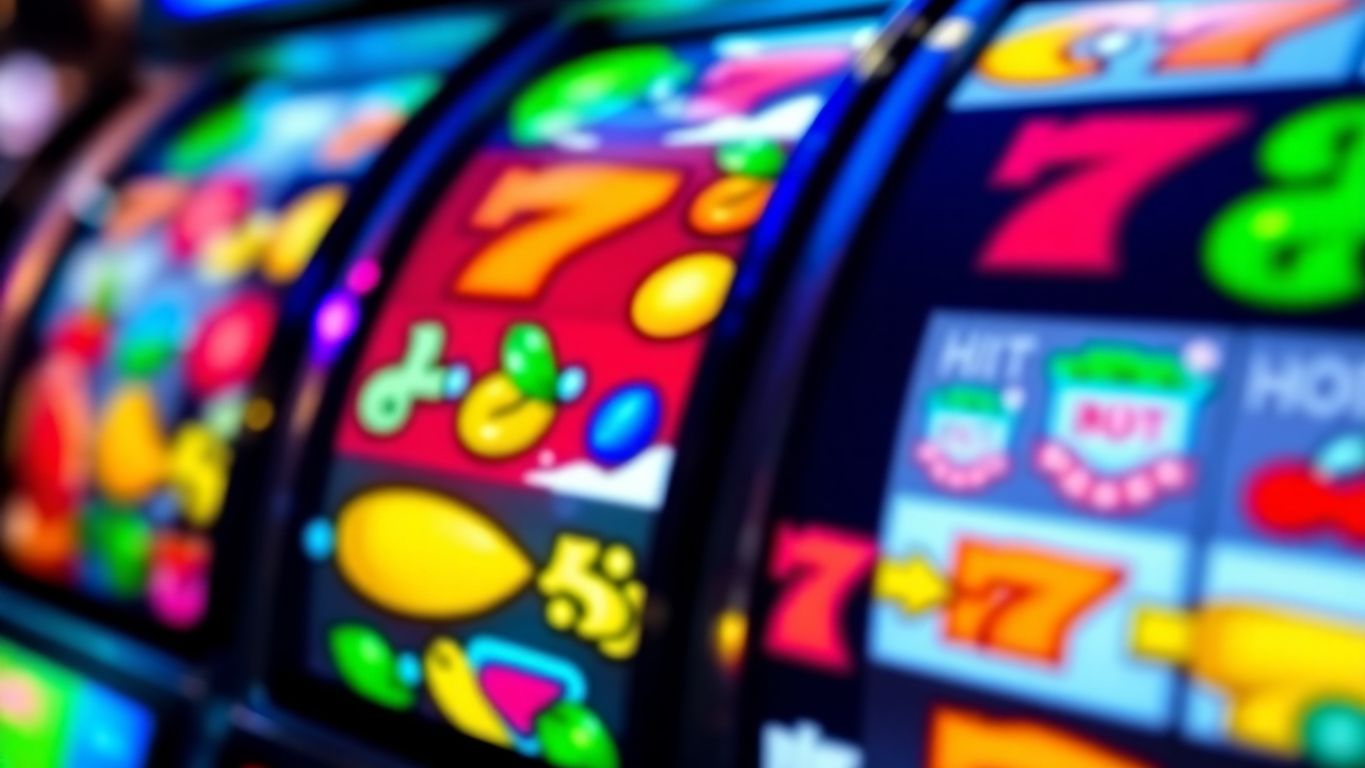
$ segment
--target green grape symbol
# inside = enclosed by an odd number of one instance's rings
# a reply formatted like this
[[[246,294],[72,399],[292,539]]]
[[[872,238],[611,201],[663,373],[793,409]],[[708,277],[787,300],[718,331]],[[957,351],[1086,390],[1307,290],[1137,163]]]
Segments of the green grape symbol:
[[[1309,312],[1339,308],[1358,300],[1365,292],[1365,141],[1365,98],[1345,98],[1314,105],[1281,121],[1266,135],[1257,158],[1261,172],[1274,184],[1237,198],[1218,215],[1208,230],[1204,246],[1204,267],[1211,281],[1230,298],[1261,309],[1288,312]]]

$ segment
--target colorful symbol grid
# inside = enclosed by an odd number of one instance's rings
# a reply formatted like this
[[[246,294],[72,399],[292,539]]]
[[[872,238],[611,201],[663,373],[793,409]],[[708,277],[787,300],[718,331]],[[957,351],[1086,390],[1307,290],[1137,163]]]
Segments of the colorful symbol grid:
[[[268,414],[248,400],[248,390],[270,347],[284,299],[346,203],[349,185],[434,91],[438,81],[424,74],[364,80],[342,88],[263,79],[194,111],[163,138],[151,140],[92,210],[62,260],[37,316],[37,356],[26,366],[7,416],[18,449],[8,459],[17,485],[4,504],[2,553],[12,566],[32,577],[132,610],[175,632],[200,627],[209,611],[215,530],[223,511],[236,441],[245,425],[261,426]]]
[[[1365,675],[1357,673],[1365,616],[1354,597],[1363,584],[1359,495],[1365,475],[1365,348],[1349,338],[940,312],[933,317],[908,395],[881,538],[869,635],[869,656],[880,665],[1142,730],[1159,731],[1178,725],[1190,739],[1220,748],[1291,758],[1323,759],[1365,720]],[[1156,466],[1174,456],[1204,457],[1181,474],[1189,482],[1162,499],[1159,475],[1131,475],[1132,467]],[[989,482],[964,484],[955,480],[998,453],[997,474],[977,473]],[[1037,447],[1060,435],[1070,450],[1066,460]],[[937,464],[922,461],[924,442],[940,444]],[[1227,441],[1208,442],[1215,425],[1232,425]],[[1036,492],[1039,483],[1057,492],[1050,500]],[[1075,332],[1090,352],[1078,356]],[[1177,698],[1178,676],[1190,682]],[[963,417],[945,422],[944,409]]]
[[[711,326],[725,305],[748,235],[763,213],[791,153],[871,35],[862,20],[669,43],[641,43],[592,52],[554,67],[519,91],[501,128],[434,200],[374,325],[352,381],[335,441],[338,462],[329,483],[329,516],[307,520],[302,546],[316,567],[310,632],[320,652],[310,667],[373,704],[447,725],[459,733],[561,766],[616,767],[630,661],[637,653],[646,589],[642,580],[656,515],[663,508],[680,428]]]
[[[1362,66],[1358,49],[1365,31],[1365,6],[1356,0],[1219,0],[1215,2],[1147,2],[1137,1],[1028,4],[1016,11],[980,58],[976,68],[955,93],[952,105],[960,111],[1144,98],[1168,99],[1203,94],[1341,85],[1354,79]]]

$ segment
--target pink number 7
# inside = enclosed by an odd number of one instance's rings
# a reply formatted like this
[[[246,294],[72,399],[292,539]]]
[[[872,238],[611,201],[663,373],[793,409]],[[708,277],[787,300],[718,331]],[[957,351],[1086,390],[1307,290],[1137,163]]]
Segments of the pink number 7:
[[[869,538],[818,525],[799,527],[784,523],[776,532],[768,572],[770,579],[782,583],[782,590],[769,615],[763,645],[770,655],[833,673],[846,673],[852,668],[852,656],[843,627],[845,611],[858,586],[866,580],[876,560],[876,544]]]
[[[831,76],[847,68],[853,59],[853,52],[847,48],[831,47],[769,52],[758,56],[727,59],[715,64],[703,75],[699,90],[691,96],[685,108],[686,117],[693,120],[705,120],[756,112],[767,103],[781,96],[799,94],[801,87],[821,78]]]
[[[991,186],[997,190],[1020,191],[1042,186],[1009,215],[991,236],[977,268],[984,272],[1109,277],[1120,272],[1119,240],[1125,220],[1142,198],[1157,184],[1244,130],[1250,121],[1244,112],[1223,110],[1164,115],[1138,112],[1084,116],[1071,121],[1053,117],[1032,118],[1022,126],[994,173]]]

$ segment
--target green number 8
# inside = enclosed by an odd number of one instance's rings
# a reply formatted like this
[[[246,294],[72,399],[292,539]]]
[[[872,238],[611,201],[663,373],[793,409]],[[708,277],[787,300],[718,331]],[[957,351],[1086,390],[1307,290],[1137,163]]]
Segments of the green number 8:
[[[1365,121],[1365,99],[1352,98],[1318,104],[1277,123],[1260,146],[1258,164],[1262,173],[1275,184],[1250,193],[1232,202],[1215,219],[1207,232],[1204,248],[1204,267],[1211,281],[1230,298],[1258,308],[1288,312],[1307,312],[1339,308],[1358,300],[1365,292]]]

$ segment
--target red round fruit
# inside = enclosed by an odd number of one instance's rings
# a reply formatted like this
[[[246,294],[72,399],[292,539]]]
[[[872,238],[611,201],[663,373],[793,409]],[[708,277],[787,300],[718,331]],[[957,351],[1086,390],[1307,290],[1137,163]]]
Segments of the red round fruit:
[[[247,217],[254,202],[254,190],[250,181],[238,177],[226,176],[208,180],[195,189],[170,222],[169,229],[171,251],[177,259],[184,261],[193,257],[214,238],[227,233]]]
[[[1282,535],[1304,535],[1330,522],[1331,504],[1329,495],[1306,463],[1288,462],[1268,466],[1256,474],[1249,486],[1247,496],[1247,507],[1254,521],[1269,532]]]
[[[185,361],[187,381],[192,393],[200,399],[212,396],[232,387],[247,383],[254,377],[268,350],[277,319],[277,311],[274,300],[265,292],[253,292],[236,297],[214,311],[203,323],[195,334]]]

